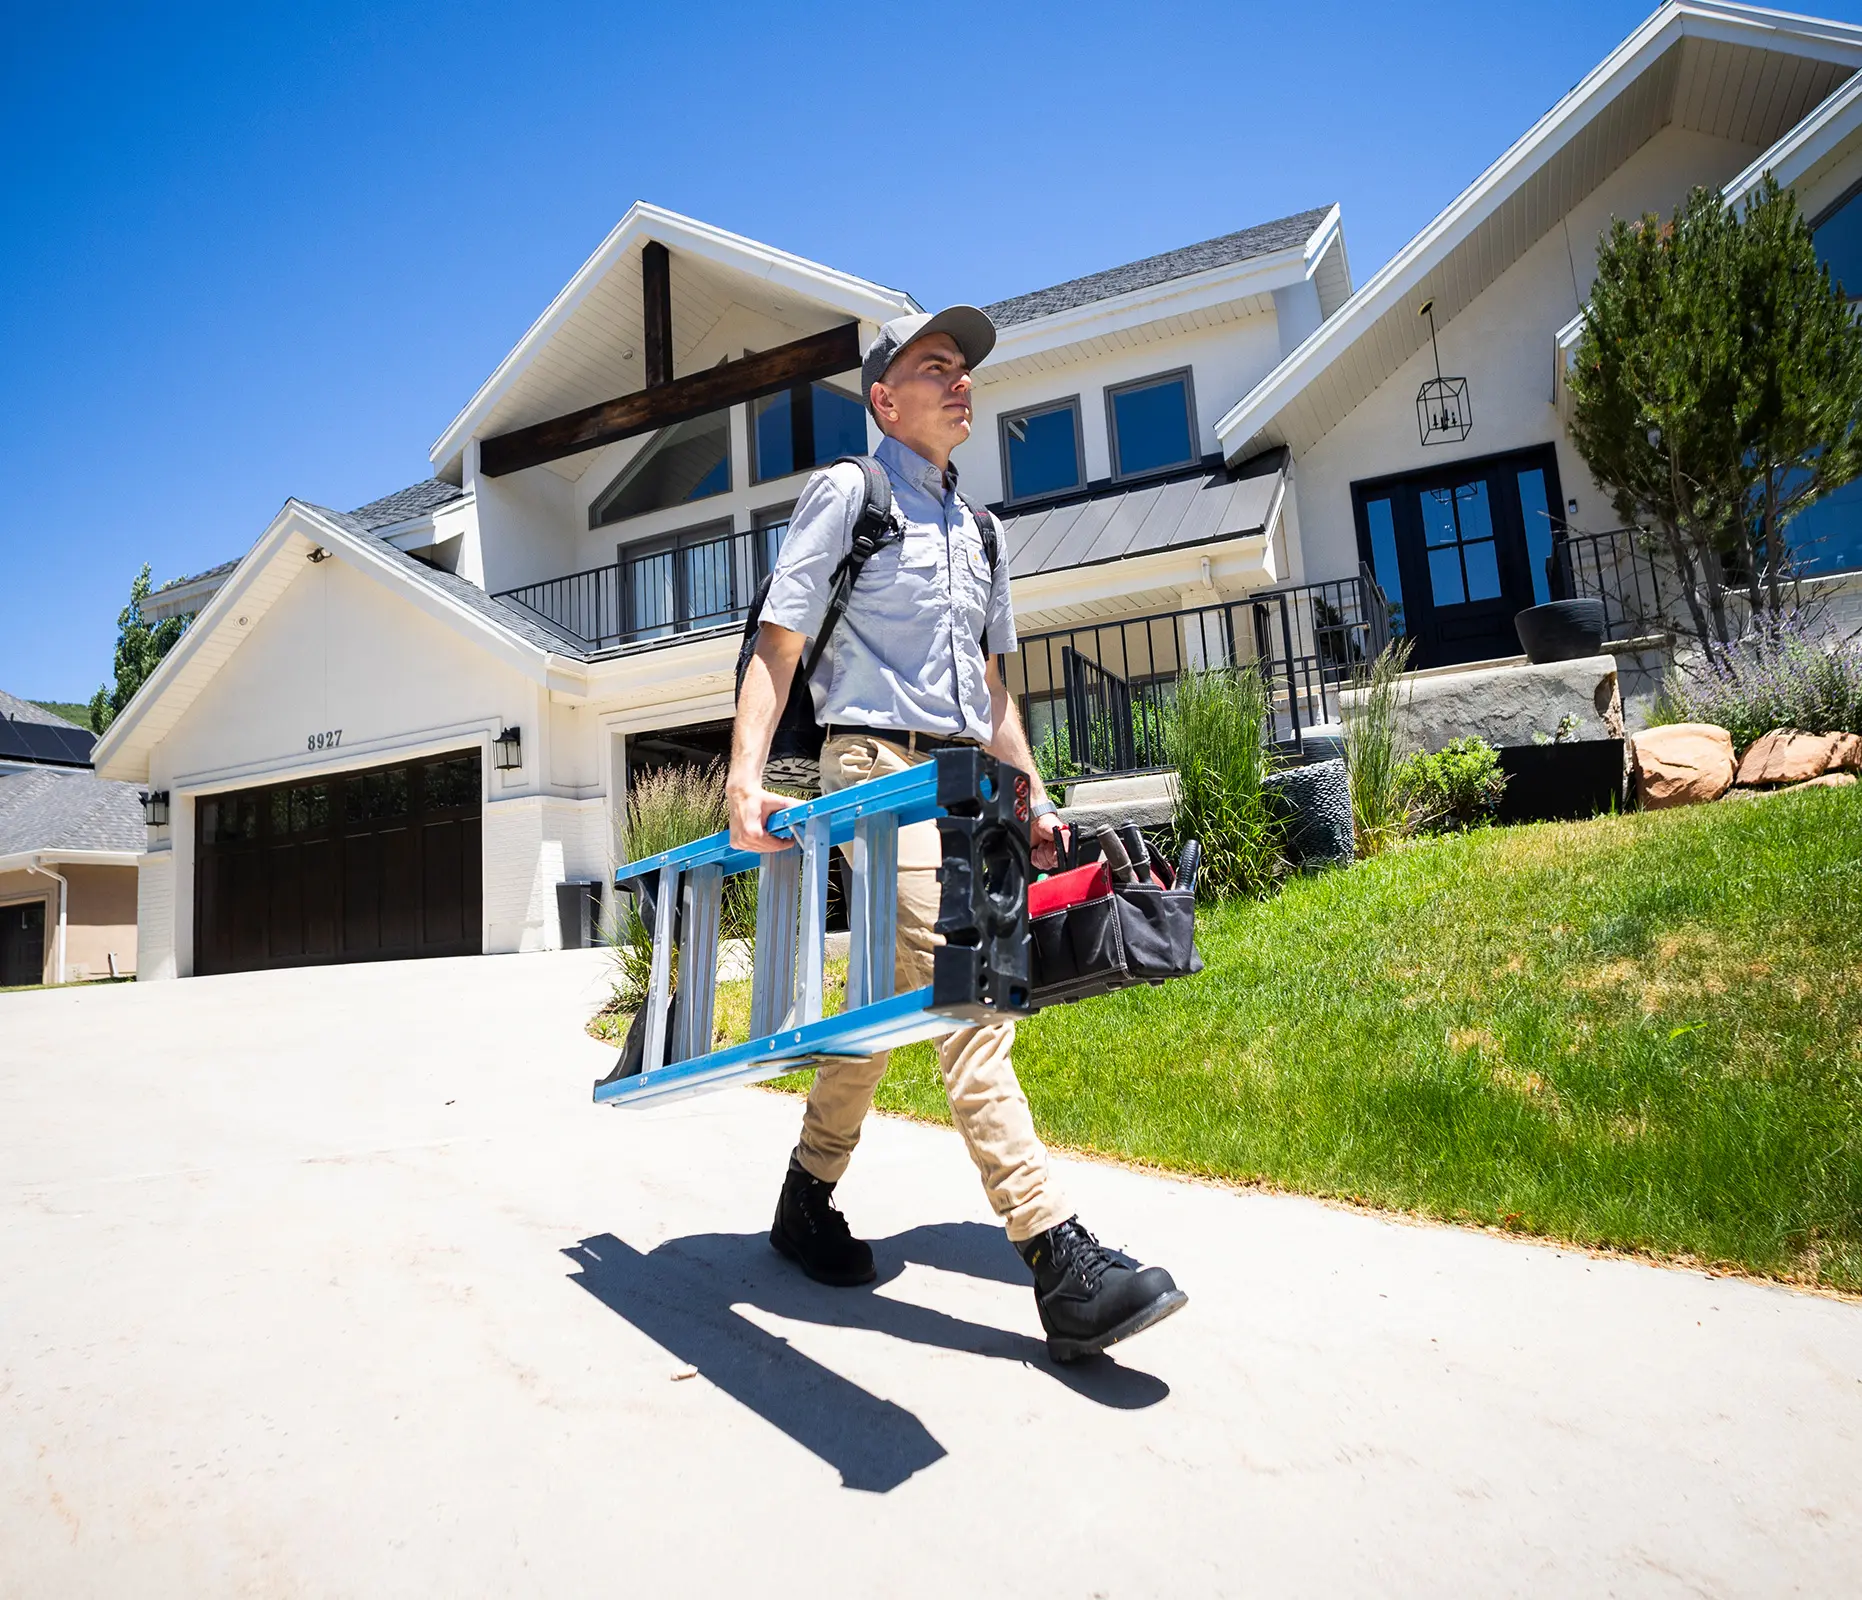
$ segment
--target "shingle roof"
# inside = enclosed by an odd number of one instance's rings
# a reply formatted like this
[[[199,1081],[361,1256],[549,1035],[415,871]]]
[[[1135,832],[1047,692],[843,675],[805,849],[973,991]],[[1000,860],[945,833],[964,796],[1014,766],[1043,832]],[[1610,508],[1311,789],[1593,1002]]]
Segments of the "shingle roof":
[[[0,718],[21,722],[69,728],[78,726],[37,705],[0,690]]]
[[[999,327],[1006,327],[1276,251],[1303,245],[1331,209],[1329,205],[1293,215],[998,302],[983,308]]]
[[[421,562],[382,539],[355,513],[342,513],[304,501],[307,506],[359,537],[372,540],[390,559],[415,578],[442,591],[471,610],[539,648],[557,654],[586,659],[586,648],[580,641],[549,626],[538,617],[497,600],[466,578]],[[406,520],[406,516],[380,521],[377,526],[390,526],[392,521]]]
[[[0,776],[0,856],[33,850],[143,851],[147,848],[144,815],[136,786],[102,779],[87,773],[39,771]]]
[[[380,498],[352,511],[348,515],[369,531],[407,521],[464,498],[464,488],[436,479],[428,479]]]
[[[429,479],[393,492],[346,514],[366,532],[404,522],[464,498],[464,488],[436,479]],[[190,584],[226,576],[239,564],[236,558],[191,576],[172,580],[151,591],[155,595]]]
[[[1047,571],[1085,566],[1265,531],[1284,476],[1285,455],[1277,451],[1243,467],[1240,475],[1224,470],[1177,477],[1148,485],[1101,492],[1057,506],[1001,517],[1012,578],[1025,578]]]

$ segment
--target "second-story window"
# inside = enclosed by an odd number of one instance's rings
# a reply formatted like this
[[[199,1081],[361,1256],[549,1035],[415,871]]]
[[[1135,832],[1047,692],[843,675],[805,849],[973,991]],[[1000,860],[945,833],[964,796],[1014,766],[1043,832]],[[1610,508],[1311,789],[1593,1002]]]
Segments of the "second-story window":
[[[659,434],[590,505],[589,520],[591,528],[729,492],[731,485],[728,412],[718,412],[675,425]]]
[[[1084,488],[1084,474],[1079,397],[1005,414],[1000,420],[1005,499],[1011,503]]]
[[[859,455],[867,453],[866,411],[857,398],[832,384],[818,383],[800,386],[753,402],[750,411],[754,482],[762,482],[814,469],[843,455]]]
[[[1109,388],[1106,393],[1114,479],[1125,479],[1193,464],[1198,459],[1194,402],[1189,368]]]

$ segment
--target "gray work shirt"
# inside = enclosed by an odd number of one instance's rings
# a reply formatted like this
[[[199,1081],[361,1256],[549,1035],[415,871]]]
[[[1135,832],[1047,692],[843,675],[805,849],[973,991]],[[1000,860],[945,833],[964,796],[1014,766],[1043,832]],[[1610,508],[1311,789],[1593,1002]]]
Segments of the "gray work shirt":
[[[1007,550],[1000,550],[992,577],[979,526],[956,494],[956,469],[946,472],[889,437],[874,452],[891,481],[896,511],[903,516],[905,535],[882,546],[866,564],[810,683],[817,717],[822,723],[991,739],[990,705],[981,640],[986,630],[991,653],[1012,653],[1017,645],[1009,592]],[[814,639],[825,617],[834,569],[851,548],[852,532],[864,494],[864,479],[857,465],[838,464],[811,477],[794,510],[773,574],[761,619]]]

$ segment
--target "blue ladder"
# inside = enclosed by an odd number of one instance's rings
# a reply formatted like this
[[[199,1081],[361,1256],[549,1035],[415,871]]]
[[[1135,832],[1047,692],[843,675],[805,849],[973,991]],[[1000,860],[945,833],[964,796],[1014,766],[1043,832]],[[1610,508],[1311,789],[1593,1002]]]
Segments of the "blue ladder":
[[[639,892],[652,924],[642,1069],[595,1085],[595,1102],[637,1107],[776,1076],[833,1057],[864,1057],[994,1018],[1028,1014],[1030,939],[1027,919],[1029,779],[978,749],[941,751],[934,761],[777,811],[767,821],[769,833],[794,839],[797,847],[769,855],[735,849],[725,832],[624,865],[616,872],[616,890]],[[944,848],[933,984],[895,995],[899,828],[936,820]],[[752,869],[759,873],[749,1041],[711,1051],[724,881]],[[823,1015],[828,884],[833,849],[850,843],[849,964],[845,1009],[831,1018]],[[678,983],[668,1031],[674,943],[679,944]]]

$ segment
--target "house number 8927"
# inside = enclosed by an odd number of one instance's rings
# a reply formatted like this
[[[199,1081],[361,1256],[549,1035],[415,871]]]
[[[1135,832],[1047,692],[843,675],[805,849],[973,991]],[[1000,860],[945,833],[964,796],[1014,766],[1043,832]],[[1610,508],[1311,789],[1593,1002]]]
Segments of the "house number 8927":
[[[307,739],[307,750],[313,752],[336,749],[339,745],[342,733],[341,728],[332,730],[310,734]]]

